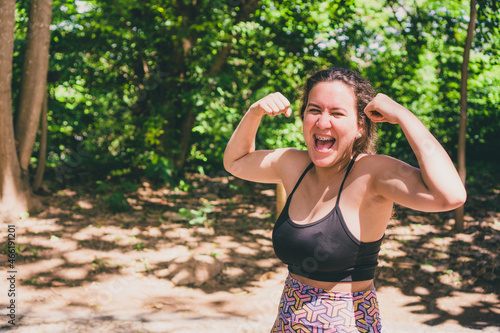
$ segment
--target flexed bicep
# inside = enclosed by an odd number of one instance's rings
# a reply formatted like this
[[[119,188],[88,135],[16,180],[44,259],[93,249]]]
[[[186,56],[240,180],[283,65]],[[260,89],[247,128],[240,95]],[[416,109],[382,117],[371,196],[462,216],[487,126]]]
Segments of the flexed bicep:
[[[227,170],[235,176],[239,178],[251,181],[265,183],[281,183],[283,175],[282,169],[284,164],[287,164],[284,160],[291,149],[283,148],[285,149],[267,150],[257,150],[247,154],[239,159],[233,162],[231,168]]]
[[[255,137],[262,118],[265,116],[276,116],[282,114],[288,117],[291,115],[290,102],[280,92],[270,94],[251,105],[236,129],[227,145],[224,155],[224,166],[226,170],[237,177],[244,179],[258,182],[273,183],[281,182],[281,178],[278,165],[285,150],[281,149],[271,150],[256,150],[255,143]]]
[[[427,187],[425,183],[420,169],[398,160],[385,156],[380,156],[381,166],[377,169],[379,170],[374,180],[373,185],[376,193],[397,204],[416,210],[428,212],[435,212],[451,210],[452,208],[443,194]]]

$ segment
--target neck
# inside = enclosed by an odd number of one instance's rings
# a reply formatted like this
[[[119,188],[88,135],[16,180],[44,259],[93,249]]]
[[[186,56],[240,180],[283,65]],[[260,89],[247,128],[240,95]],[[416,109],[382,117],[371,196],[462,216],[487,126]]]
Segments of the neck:
[[[346,157],[341,160],[333,165],[326,167],[319,167],[315,165],[313,168],[315,177],[318,183],[322,184],[326,184],[333,179],[337,178],[341,174],[345,172],[352,158],[353,157]]]

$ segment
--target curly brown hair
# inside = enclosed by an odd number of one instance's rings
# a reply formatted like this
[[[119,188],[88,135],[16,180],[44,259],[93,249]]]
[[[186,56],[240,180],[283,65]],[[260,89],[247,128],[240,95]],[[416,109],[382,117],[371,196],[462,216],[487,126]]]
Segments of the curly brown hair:
[[[351,88],[354,94],[357,111],[358,124],[363,130],[361,138],[356,139],[353,146],[353,154],[365,153],[368,154],[374,154],[376,150],[375,146],[376,136],[376,124],[369,119],[364,112],[365,106],[374,98],[375,92],[373,87],[370,82],[357,73],[349,69],[331,67],[333,68],[322,70],[317,72],[308,78],[303,90],[302,101],[302,105],[300,111],[300,115],[303,120],[305,110],[308,103],[309,93],[316,84],[323,82],[333,82],[338,81],[342,82]]]

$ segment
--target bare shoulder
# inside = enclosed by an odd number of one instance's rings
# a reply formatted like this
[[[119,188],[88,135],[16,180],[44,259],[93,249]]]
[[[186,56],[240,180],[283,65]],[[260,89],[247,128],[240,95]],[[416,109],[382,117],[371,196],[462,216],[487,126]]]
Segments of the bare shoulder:
[[[287,191],[288,192],[294,185],[300,176],[307,167],[311,162],[308,152],[306,150],[302,150],[291,148],[284,148],[277,151],[280,155],[278,166],[281,177],[282,183]]]
[[[365,176],[368,186],[372,191],[370,192],[379,194],[385,192],[387,185],[391,184],[393,185],[395,181],[399,182],[403,180],[416,177],[420,170],[398,159],[385,155],[370,155],[364,154],[359,156],[356,162],[356,172],[359,177]],[[381,190],[383,186],[385,189]]]
[[[364,160],[365,162],[376,163],[386,163],[390,161],[400,161],[392,157],[381,154],[362,154],[358,157],[358,161]]]
[[[390,156],[385,155],[373,154],[374,155],[363,154],[358,157],[356,163],[358,166],[358,168],[369,172],[373,176],[386,174],[391,173],[395,170],[402,169],[408,167],[413,168],[406,163]]]
[[[424,193],[425,189],[423,185],[420,170],[402,161],[392,157],[384,155],[366,155],[359,158],[359,170],[363,173],[369,175],[369,179],[368,188],[370,189],[369,193],[373,194],[373,197],[378,199],[383,198],[388,201],[397,202],[408,207],[408,203],[401,201],[406,197],[410,198],[415,193]],[[415,200],[415,198],[407,200]]]
[[[297,170],[303,171],[311,162],[308,152],[305,150],[301,150],[293,148],[284,148],[282,149],[278,149],[277,152],[280,156],[278,160],[280,171],[284,173],[292,172],[293,174]]]
[[[284,163],[295,162],[295,163],[308,165],[311,161],[308,152],[305,150],[301,150],[293,148],[283,148],[275,150],[281,155],[280,163]]]

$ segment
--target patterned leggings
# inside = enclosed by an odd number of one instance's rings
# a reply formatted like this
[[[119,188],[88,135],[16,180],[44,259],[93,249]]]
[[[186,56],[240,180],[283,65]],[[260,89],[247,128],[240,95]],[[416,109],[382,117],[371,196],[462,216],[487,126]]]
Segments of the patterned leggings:
[[[369,333],[381,333],[382,329],[377,299],[375,290],[351,293],[347,292],[333,292],[309,286],[298,281],[289,275],[286,280],[284,289],[279,306],[279,312],[271,332],[300,333],[356,333],[360,332]]]

